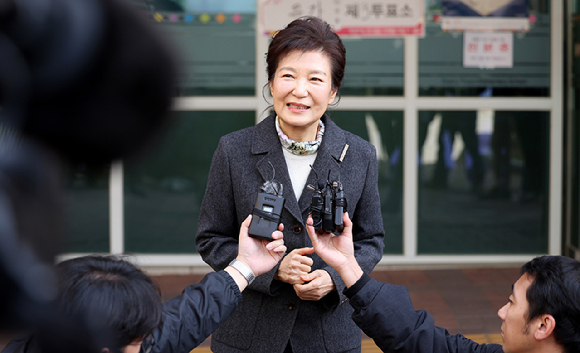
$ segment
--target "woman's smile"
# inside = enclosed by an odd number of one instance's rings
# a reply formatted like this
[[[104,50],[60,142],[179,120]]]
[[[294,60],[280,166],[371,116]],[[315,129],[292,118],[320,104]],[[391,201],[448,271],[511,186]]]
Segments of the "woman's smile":
[[[305,105],[293,103],[289,103],[288,102],[287,107],[292,110],[296,110],[299,114],[301,112],[299,111],[304,111],[310,108],[310,107]]]

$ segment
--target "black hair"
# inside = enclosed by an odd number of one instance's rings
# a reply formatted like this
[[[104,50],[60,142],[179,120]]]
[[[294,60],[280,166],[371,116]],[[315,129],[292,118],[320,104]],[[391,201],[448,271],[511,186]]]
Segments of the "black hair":
[[[122,348],[139,339],[143,339],[162,323],[161,295],[158,287],[154,281],[134,265],[119,257],[90,255],[76,258],[59,263],[57,267],[60,280],[60,295],[59,302],[65,312],[74,315],[83,313],[96,329],[107,329],[113,331],[117,348]]]
[[[319,51],[328,56],[331,66],[331,81],[333,90],[337,90],[342,84],[346,62],[346,50],[339,36],[333,32],[331,27],[328,23],[317,17],[310,16],[296,19],[289,24],[283,29],[276,33],[270,44],[266,58],[267,64],[267,68],[268,82],[272,82],[279,63],[286,55],[295,50],[299,50],[304,52],[315,51]]]
[[[556,342],[563,346],[566,353],[580,352],[580,262],[564,256],[540,256],[525,264],[521,269],[521,274],[528,274],[534,278],[533,282],[528,289],[526,295],[529,306],[527,317],[528,322],[541,315],[548,314],[554,317],[556,324],[554,335]]]

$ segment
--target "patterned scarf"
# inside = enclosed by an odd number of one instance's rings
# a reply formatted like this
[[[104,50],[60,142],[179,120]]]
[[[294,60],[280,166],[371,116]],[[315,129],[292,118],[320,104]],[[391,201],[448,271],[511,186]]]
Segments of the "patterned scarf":
[[[278,116],[277,116],[275,121],[276,123],[276,129],[281,143],[284,148],[291,153],[295,155],[308,155],[316,153],[321,143],[323,135],[324,135],[325,127],[324,123],[319,119],[319,127],[316,140],[312,141],[302,142],[297,142],[290,139],[280,128]]]

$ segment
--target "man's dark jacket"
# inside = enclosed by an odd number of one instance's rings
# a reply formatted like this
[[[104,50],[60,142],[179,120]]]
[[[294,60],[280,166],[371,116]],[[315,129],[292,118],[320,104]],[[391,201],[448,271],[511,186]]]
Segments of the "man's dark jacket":
[[[427,312],[423,310],[415,311],[406,287],[384,283],[372,279],[365,274],[356,284],[345,290],[345,294],[350,298],[349,302],[354,309],[353,319],[366,335],[372,338],[380,349],[385,352],[444,353],[503,353],[501,345],[493,344],[479,344],[460,335],[450,335],[446,329],[435,326],[433,317]]]
[[[154,344],[151,348],[145,342],[142,347],[141,352],[159,353],[188,352],[204,341],[219,325],[223,321],[230,316],[237,307],[242,298],[239,288],[230,275],[224,271],[207,274],[199,284],[187,286],[182,294],[163,304],[164,316],[163,326],[153,332]],[[1,353],[28,353],[37,352],[33,336],[26,336],[11,341]]]

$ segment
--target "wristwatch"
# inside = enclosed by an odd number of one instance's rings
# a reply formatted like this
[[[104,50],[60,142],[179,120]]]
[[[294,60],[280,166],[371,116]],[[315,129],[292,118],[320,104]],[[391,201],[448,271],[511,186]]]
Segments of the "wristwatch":
[[[236,259],[234,259],[228,264],[237,270],[248,282],[248,286],[249,285],[254,281],[255,277],[251,269],[247,265],[240,261]]]

